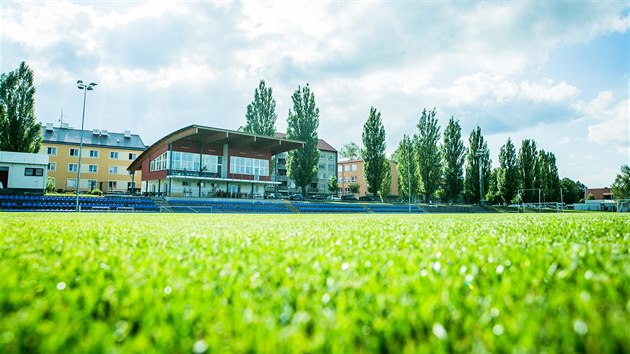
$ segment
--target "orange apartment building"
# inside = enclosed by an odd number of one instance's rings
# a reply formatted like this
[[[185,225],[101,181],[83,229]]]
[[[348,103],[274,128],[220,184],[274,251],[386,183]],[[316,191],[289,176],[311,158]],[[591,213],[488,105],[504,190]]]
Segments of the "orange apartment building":
[[[364,161],[361,159],[350,159],[352,160],[338,161],[338,183],[339,193],[343,195],[350,194],[350,184],[355,182],[359,184],[359,196],[367,195],[367,185],[365,180],[363,171],[364,167]],[[395,162],[388,160],[390,166],[391,178],[392,178],[391,182],[390,195],[398,195],[398,176]]]
[[[53,178],[56,190],[74,191],[77,187],[76,183],[77,179],[78,159],[81,136],[83,140],[80,183],[79,190],[87,192],[99,188],[103,193],[114,192],[126,192],[132,188],[140,188],[141,178],[141,173],[130,174],[127,168],[146,148],[140,137],[127,131],[123,133],[115,133],[104,130],[96,129],[92,131],[70,128],[67,123],[62,123],[60,127],[53,127],[53,123],[48,123],[42,129],[43,140],[40,152],[49,155],[48,176]]]

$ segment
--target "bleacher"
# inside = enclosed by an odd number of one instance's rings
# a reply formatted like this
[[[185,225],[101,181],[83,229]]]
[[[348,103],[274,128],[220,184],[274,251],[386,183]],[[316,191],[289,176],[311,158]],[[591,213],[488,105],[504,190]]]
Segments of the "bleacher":
[[[27,195],[0,195],[0,210],[7,211],[74,211],[76,207],[76,196],[55,196]],[[85,197],[79,196],[79,203],[81,211],[98,212],[108,211],[125,212],[156,212],[160,210],[151,199],[146,197],[117,196],[93,197]]]
[[[373,204],[365,204],[372,212],[377,213],[422,213],[425,211],[415,205],[412,205],[411,208],[407,205],[397,204],[384,204],[377,203]]]
[[[334,203],[312,202],[293,202],[293,205],[302,213],[366,213],[367,211],[361,204],[347,203]]]
[[[168,208],[171,212],[182,213],[254,213],[258,214],[279,213],[291,213],[287,205],[281,201],[270,200],[262,201],[258,200],[236,199],[222,199],[174,198],[167,198]]]

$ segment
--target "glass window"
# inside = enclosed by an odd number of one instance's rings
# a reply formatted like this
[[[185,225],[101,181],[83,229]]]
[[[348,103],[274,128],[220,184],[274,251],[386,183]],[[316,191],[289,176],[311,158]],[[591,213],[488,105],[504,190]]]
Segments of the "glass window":
[[[118,174],[118,166],[110,166],[109,169],[109,173],[112,174]]]
[[[116,189],[117,187],[117,181],[108,181],[108,189]]]
[[[77,172],[78,170],[77,164],[68,164],[68,171],[71,172]]]
[[[25,168],[24,176],[43,176],[43,168]]]
[[[88,186],[90,190],[92,190],[96,188],[97,182],[96,180],[88,180]]]
[[[135,160],[137,155],[136,153],[129,153],[129,160]]]
[[[337,170],[338,172],[342,172],[342,166],[340,165],[338,165]]]
[[[56,163],[52,162],[48,164],[48,170],[51,171],[55,171],[56,169]]]
[[[352,164],[351,167],[352,172],[356,172],[357,170],[357,166],[356,164]]]
[[[48,147],[47,150],[47,154],[49,155],[53,155],[53,156],[57,155],[57,148],[55,147]]]
[[[91,173],[97,173],[98,171],[98,166],[96,165],[89,165],[88,167],[88,171]]]
[[[244,174],[258,176],[269,176],[269,162],[268,160],[239,157],[235,156],[230,156],[230,173],[239,174]]]
[[[350,170],[350,166],[348,165],[344,165],[344,167],[343,167],[345,172],[349,172]]]
[[[100,151],[94,150],[90,150],[89,153],[89,157],[92,158],[98,158],[99,152]]]
[[[78,156],[79,154],[79,150],[74,148],[71,148],[69,153],[71,157],[72,156]]]
[[[77,184],[76,183],[76,179],[67,179],[67,188],[76,188]]]
[[[110,154],[110,159],[118,159],[119,157],[119,153],[116,151],[111,151]]]

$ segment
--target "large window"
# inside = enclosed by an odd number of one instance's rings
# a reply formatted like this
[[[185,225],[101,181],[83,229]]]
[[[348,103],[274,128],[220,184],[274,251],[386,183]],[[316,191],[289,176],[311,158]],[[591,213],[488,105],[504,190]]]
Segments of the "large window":
[[[68,189],[72,188],[76,188],[77,185],[76,180],[77,179],[67,179],[67,185],[66,185]]]
[[[153,160],[151,161],[150,166],[150,171],[154,171],[165,170],[167,167],[167,152],[165,152]]]
[[[48,147],[47,150],[47,154],[49,155],[53,155],[53,156],[57,155],[57,148],[55,147]]]
[[[99,154],[99,151],[97,150],[90,150],[89,153],[89,157],[92,158],[98,158]]]
[[[269,160],[246,158],[242,157],[230,156],[230,173],[237,174],[242,174],[258,176],[269,176]]]
[[[137,156],[137,154],[135,153],[129,153],[128,158],[129,156],[129,160],[135,160]]]
[[[51,171],[55,171],[56,169],[56,163],[52,162],[51,161],[48,165],[48,170]]]
[[[78,168],[78,165],[76,164],[68,164],[68,171],[71,172],[77,172]]]
[[[117,181],[108,181],[108,189],[117,189]]]
[[[110,159],[118,159],[119,157],[119,153],[116,151],[111,151],[110,154]]]
[[[79,154],[79,149],[71,148],[69,151],[70,156],[78,156]]]
[[[110,166],[109,169],[109,173],[112,174],[118,174],[118,166]]]
[[[89,165],[88,168],[88,172],[91,173],[97,173],[98,171],[98,165]]]

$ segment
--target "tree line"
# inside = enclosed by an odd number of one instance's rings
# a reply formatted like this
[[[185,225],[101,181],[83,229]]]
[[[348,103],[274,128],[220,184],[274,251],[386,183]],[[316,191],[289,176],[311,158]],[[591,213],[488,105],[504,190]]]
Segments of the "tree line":
[[[436,109],[428,110],[424,108],[416,126],[418,130],[413,136],[404,135],[392,157],[397,164],[399,194],[404,197],[419,196],[422,200],[463,201],[470,203],[489,201],[496,203],[537,202],[539,192],[543,201],[559,201],[560,190],[565,203],[577,203],[587,187],[581,182],[559,177],[554,153],[538,150],[534,139],[522,140],[518,153],[510,138],[500,149],[498,168],[491,169],[490,153],[479,125],[469,134],[468,149],[463,144],[460,122],[451,116],[442,136],[436,115]],[[35,93],[34,73],[23,61],[17,70],[0,75],[0,150],[38,153],[42,143],[41,126],[34,116]],[[317,174],[319,111],[309,84],[297,88],[291,96],[292,106],[288,111],[286,139],[304,141],[304,147],[288,152],[287,169],[289,176],[303,192]],[[342,157],[363,157],[365,178],[369,194],[385,196],[390,193],[391,179],[389,163],[386,157],[385,132],[380,112],[372,106],[362,131],[363,149],[354,143],[346,144],[341,151]],[[275,137],[276,104],[271,87],[267,86],[264,80],[260,80],[251,103],[247,105],[245,132]],[[615,198],[630,198],[630,168],[625,164],[612,185]],[[337,191],[337,180],[332,178],[328,183],[331,191]]]

